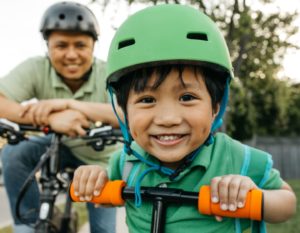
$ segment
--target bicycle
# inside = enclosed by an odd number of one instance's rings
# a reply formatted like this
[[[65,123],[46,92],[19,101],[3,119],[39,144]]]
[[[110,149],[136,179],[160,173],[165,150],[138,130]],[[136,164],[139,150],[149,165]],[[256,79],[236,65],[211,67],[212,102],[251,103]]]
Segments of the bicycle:
[[[165,217],[165,213],[167,204],[177,203],[197,206],[200,213],[208,215],[216,215],[225,217],[244,218],[248,218],[252,220],[262,220],[263,212],[263,194],[261,190],[252,190],[248,193],[244,207],[234,212],[221,210],[219,204],[211,203],[210,198],[210,190],[209,186],[202,186],[198,192],[190,192],[174,188],[150,187],[141,187],[140,193],[143,200],[153,202],[151,233],[164,233]],[[126,200],[133,200],[135,197],[135,192],[134,187],[127,187],[125,181],[121,180],[117,180],[113,181],[108,181],[102,190],[100,195],[92,198],[91,202],[97,204],[107,204],[117,206],[123,206]],[[83,202],[75,194],[73,184],[71,183],[69,191],[70,198],[75,202]]]
[[[28,224],[24,218],[20,213],[20,204],[25,193],[31,182],[35,177],[36,173],[41,170],[40,177],[38,181],[41,187],[40,190],[40,206],[38,212],[38,218],[36,223],[31,227],[34,227],[36,233],[71,233],[78,231],[78,219],[76,212],[72,211],[72,202],[67,192],[69,184],[72,179],[73,171],[67,168],[62,171],[59,170],[59,147],[61,143],[62,134],[51,131],[51,129],[47,127],[37,127],[29,125],[22,125],[14,123],[5,119],[0,119],[0,137],[6,138],[8,144],[15,145],[24,140],[30,140],[27,135],[28,131],[38,132],[47,135],[51,134],[51,143],[46,152],[42,155],[40,160],[23,185],[18,197],[15,211],[18,219],[23,223]],[[105,146],[113,145],[118,142],[122,142],[122,135],[119,129],[114,129],[108,125],[102,125],[87,130],[87,134],[81,138],[96,151],[100,151],[104,149]],[[65,204],[62,213],[55,205],[58,194],[66,194]]]

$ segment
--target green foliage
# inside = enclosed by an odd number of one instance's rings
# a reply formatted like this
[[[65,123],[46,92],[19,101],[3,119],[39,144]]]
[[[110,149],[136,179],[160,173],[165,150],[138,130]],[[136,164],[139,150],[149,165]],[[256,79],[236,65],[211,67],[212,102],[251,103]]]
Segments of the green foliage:
[[[281,81],[277,79],[278,73],[282,68],[281,64],[288,48],[300,48],[289,42],[289,38],[297,32],[298,28],[293,23],[298,16],[297,12],[291,13],[281,12],[279,6],[277,10],[269,11],[263,11],[260,9],[267,8],[275,4],[275,0],[255,0],[256,8],[249,1],[241,0],[222,0],[214,1],[192,0],[127,0],[128,4],[140,3],[155,4],[165,3],[188,4],[193,5],[207,14],[216,22],[223,32],[231,54],[235,75],[239,81],[234,81],[231,90],[231,98],[226,118],[226,129],[229,134],[240,140],[250,138],[255,134],[264,135],[300,135],[300,127],[298,121],[300,114],[300,106],[299,87],[291,87],[289,80]]]
[[[288,102],[287,113],[287,118],[288,120],[286,129],[288,131],[283,133],[286,135],[298,136],[300,131],[300,88],[300,84],[298,84],[290,87],[290,98]]]
[[[245,90],[245,88],[242,84],[239,79],[234,79],[231,84],[230,99],[228,110],[226,118],[226,127],[227,125],[226,131],[235,138],[239,138],[240,140],[244,140],[250,138],[253,132],[253,128],[255,128],[255,111],[254,106],[250,103],[251,93]]]

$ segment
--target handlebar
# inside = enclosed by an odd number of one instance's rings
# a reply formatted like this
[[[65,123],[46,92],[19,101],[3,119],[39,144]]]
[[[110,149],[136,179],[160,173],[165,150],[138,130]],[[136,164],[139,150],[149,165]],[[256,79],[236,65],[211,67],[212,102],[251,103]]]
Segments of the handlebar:
[[[206,185],[200,188],[199,192],[189,192],[179,189],[152,187],[141,187],[141,196],[146,200],[155,200],[159,199],[168,202],[191,204],[197,205],[200,213],[207,215],[214,215],[226,217],[241,218],[246,218],[254,220],[262,220],[263,212],[263,194],[261,190],[251,190],[247,195],[245,204],[243,208],[239,208],[235,211],[223,210],[220,207],[219,203],[212,203],[211,200],[210,187]],[[126,186],[126,182],[121,180],[107,182],[102,190],[100,195],[92,198],[91,202],[97,204],[108,204],[118,206],[124,205],[125,200],[135,198],[134,188]],[[69,193],[73,202],[81,202],[78,196],[75,196],[73,184],[71,182]]]
[[[15,123],[3,118],[0,118],[0,137],[6,138],[8,143],[12,145],[18,144],[20,141],[27,140],[26,133],[27,131],[40,132],[46,135],[51,133],[62,134],[54,132],[50,127],[44,126],[35,126],[31,125],[19,124]],[[121,130],[112,128],[112,126],[108,125],[100,125],[90,129],[86,129],[86,135],[79,138],[88,141],[87,144],[92,146],[94,150],[99,151],[103,150],[105,145],[110,145],[114,144],[119,141],[122,142],[122,135]]]
[[[12,145],[18,144],[20,141],[27,140],[27,138],[25,135],[25,131],[43,132],[43,133],[47,134],[51,130],[47,127],[36,127],[38,126],[19,124],[15,123],[3,118],[0,118],[0,137],[6,138],[8,143]]]

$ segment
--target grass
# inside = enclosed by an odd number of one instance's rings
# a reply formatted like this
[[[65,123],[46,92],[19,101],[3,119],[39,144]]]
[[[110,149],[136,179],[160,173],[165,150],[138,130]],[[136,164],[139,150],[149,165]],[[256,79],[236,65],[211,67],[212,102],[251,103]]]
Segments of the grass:
[[[267,228],[269,233],[299,233],[300,231],[300,181],[299,179],[297,180],[291,180],[287,182],[291,185],[295,192],[297,197],[298,202],[297,203],[297,214],[291,219],[283,223],[277,224],[267,224]],[[79,215],[79,229],[86,221],[87,223],[88,217],[87,212],[85,204],[81,203],[74,203],[74,207]],[[11,227],[8,227],[0,229],[0,233],[12,233],[12,231]]]
[[[75,209],[78,214],[79,221],[78,225],[79,229],[87,222],[88,218],[87,210],[86,209],[86,205],[83,203],[73,203],[73,208]],[[13,233],[11,225],[0,229],[0,233]],[[61,208],[61,206],[58,207]]]

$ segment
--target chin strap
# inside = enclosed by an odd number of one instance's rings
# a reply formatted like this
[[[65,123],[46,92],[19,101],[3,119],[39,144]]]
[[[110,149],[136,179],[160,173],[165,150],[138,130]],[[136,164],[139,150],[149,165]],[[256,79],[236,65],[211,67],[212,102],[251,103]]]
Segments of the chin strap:
[[[230,78],[231,77],[227,78],[225,88],[223,97],[221,102],[220,109],[220,110],[218,114],[215,119],[211,128],[211,132],[215,132],[222,124],[223,123],[223,119],[222,118],[226,110],[227,105],[229,96],[229,88]]]

